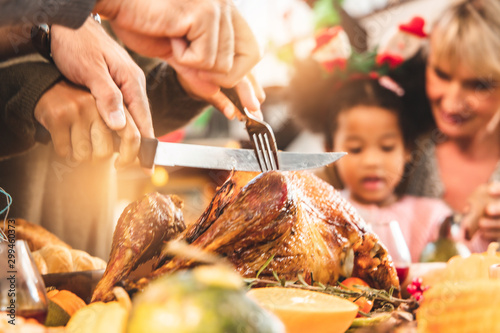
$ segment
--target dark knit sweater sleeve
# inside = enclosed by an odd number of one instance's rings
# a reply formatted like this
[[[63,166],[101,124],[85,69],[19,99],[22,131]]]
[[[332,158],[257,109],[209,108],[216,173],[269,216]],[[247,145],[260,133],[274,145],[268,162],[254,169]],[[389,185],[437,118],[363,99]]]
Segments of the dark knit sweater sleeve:
[[[51,64],[40,62],[26,62],[19,64],[13,65],[0,69],[0,156],[3,157],[24,151],[32,147],[35,143],[36,121],[34,117],[34,110],[38,101],[45,91],[62,78],[60,72]]]
[[[184,126],[201,113],[209,104],[203,101],[193,99],[187,95],[179,83],[175,72],[172,67],[164,62],[158,62],[155,68],[146,74],[147,80],[147,92],[151,108],[153,124],[156,137],[171,132]]]
[[[35,25],[43,23],[63,25],[72,28],[78,28],[83,24],[95,5],[96,0],[5,0],[0,0],[0,21],[1,25],[10,25],[29,22]]]

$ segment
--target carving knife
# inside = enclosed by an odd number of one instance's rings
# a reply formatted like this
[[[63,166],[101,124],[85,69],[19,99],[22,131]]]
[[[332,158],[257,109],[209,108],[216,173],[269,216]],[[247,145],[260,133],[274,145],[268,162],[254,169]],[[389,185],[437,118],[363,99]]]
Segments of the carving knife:
[[[146,138],[142,138],[140,149],[138,156],[142,167],[150,168],[154,165],[171,166],[179,166],[197,168],[226,170],[249,171],[261,171],[260,167],[253,149],[239,149],[192,144],[159,142],[157,139]],[[347,154],[343,152],[313,153],[281,152],[278,152],[278,159],[281,171],[286,171],[310,169],[318,168],[332,163]],[[47,143],[50,139],[50,134],[43,126],[39,125],[37,129],[37,141]],[[118,151],[120,137],[113,135],[115,151]]]
[[[142,166],[151,167],[153,164],[167,166],[179,166],[212,169],[247,171],[261,171],[260,167],[253,149],[238,149],[179,143],[173,143],[159,142],[155,139],[149,139],[143,138],[141,142],[141,146],[139,157]],[[330,164],[347,154],[343,152],[316,153],[278,152],[278,158],[281,171],[301,170],[321,167]]]

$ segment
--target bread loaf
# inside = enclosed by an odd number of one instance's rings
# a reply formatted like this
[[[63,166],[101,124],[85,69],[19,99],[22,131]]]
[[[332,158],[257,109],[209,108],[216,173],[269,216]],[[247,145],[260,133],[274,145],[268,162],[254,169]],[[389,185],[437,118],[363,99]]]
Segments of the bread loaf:
[[[71,247],[56,236],[43,227],[32,223],[20,218],[14,218],[15,222],[16,240],[25,240],[28,244],[29,247],[32,252],[40,249],[45,246],[52,245],[57,245],[65,247],[69,249]]]
[[[73,266],[73,271],[77,271],[92,270],[102,269],[106,267],[106,263],[101,259],[97,257],[92,256],[85,251],[72,249],[70,251],[72,256]]]
[[[36,251],[32,253],[32,254],[34,261],[41,275],[46,274],[48,273],[48,269],[45,260],[41,254],[37,251]]]
[[[70,250],[62,246],[56,245],[52,245],[50,246],[45,246],[36,252],[39,252],[44,259],[47,266],[48,273],[56,273],[73,272],[73,263],[71,254]]]
[[[36,264],[41,274],[62,273],[80,271],[104,269],[106,266],[106,262],[100,258],[92,256],[85,251],[73,249],[67,249],[66,247],[58,245],[54,245],[50,246],[46,246],[39,250],[32,253]]]
[[[29,222],[20,218],[15,218],[16,239],[26,241],[32,253],[36,265],[41,274],[62,273],[77,271],[104,269],[107,263],[98,257],[94,257],[84,251],[74,249],[56,236],[41,226]]]

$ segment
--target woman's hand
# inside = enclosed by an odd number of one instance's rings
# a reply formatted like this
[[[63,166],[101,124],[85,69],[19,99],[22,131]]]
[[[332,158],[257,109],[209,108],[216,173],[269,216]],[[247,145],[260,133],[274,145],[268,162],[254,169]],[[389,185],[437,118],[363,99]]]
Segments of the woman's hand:
[[[476,231],[479,231],[481,238],[486,241],[491,242],[500,240],[500,181],[495,181],[488,184],[485,184],[478,187],[469,200],[469,206],[462,222],[464,225],[466,233],[466,238],[470,240]]]
[[[479,230],[482,237],[484,239],[491,242],[495,241],[496,242],[500,240],[500,181],[490,183],[487,187],[488,199],[485,207],[483,216],[479,222]]]
[[[113,155],[113,145],[112,132],[107,126],[98,112],[96,101],[92,94],[85,90],[65,81],[61,81],[45,92],[36,105],[34,114],[36,119],[50,132],[56,153],[61,156],[72,158],[79,162],[103,159]],[[127,109],[125,108],[126,123],[125,127],[117,132],[121,139],[119,158],[116,163],[118,167],[134,162],[138,154],[140,143],[140,133]]]

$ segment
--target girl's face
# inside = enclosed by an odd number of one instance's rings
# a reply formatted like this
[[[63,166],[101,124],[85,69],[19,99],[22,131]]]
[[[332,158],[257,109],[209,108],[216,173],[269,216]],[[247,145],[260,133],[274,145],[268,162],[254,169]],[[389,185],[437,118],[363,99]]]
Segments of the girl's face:
[[[438,40],[431,39],[431,52],[428,59],[426,74],[427,81],[426,86],[427,94],[429,98],[434,118],[439,129],[451,139],[469,139],[480,133],[484,132],[496,112],[500,110],[500,84],[491,77],[483,77],[479,76],[467,66],[461,64],[455,68],[450,64],[442,61],[438,63],[436,57],[432,51],[432,47]]]
[[[352,199],[364,204],[376,204],[380,206],[390,204],[396,200],[395,189],[403,175],[405,162],[409,155],[405,148],[402,133],[398,123],[398,117],[394,112],[380,107],[357,106],[339,113],[337,130],[334,134],[334,151],[345,151],[349,154],[336,162],[339,174],[346,187],[350,190]]]

